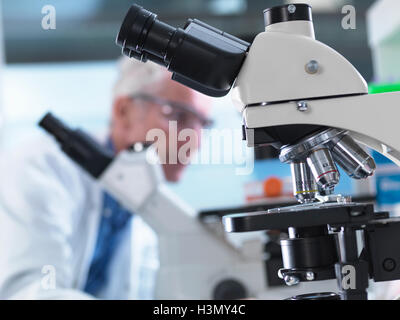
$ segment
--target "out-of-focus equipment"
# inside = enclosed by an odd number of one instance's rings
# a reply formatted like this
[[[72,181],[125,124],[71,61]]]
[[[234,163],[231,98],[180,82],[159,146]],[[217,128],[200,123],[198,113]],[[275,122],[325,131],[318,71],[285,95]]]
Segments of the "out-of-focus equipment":
[[[400,279],[399,235],[400,225],[398,220],[388,219],[388,213],[375,213],[372,205],[355,203],[349,198],[334,194],[334,188],[339,182],[338,163],[352,178],[363,179],[373,174],[375,167],[374,161],[356,141],[376,150],[400,165],[400,141],[397,133],[400,97],[398,92],[369,95],[366,82],[355,68],[342,56],[331,48],[315,39],[311,7],[305,4],[290,4],[264,10],[265,31],[257,35],[251,45],[195,20],[190,20],[184,29],[161,27],[155,15],[135,5],[129,10],[116,41],[123,49],[123,53],[143,61],[147,59],[163,64],[174,73],[173,78],[208,95],[226,94],[233,85],[232,93],[234,102],[244,116],[243,130],[248,146],[273,145],[280,150],[280,159],[292,166],[294,190],[300,205],[248,214],[239,214],[224,217],[225,229],[230,232],[239,232],[276,229],[288,231],[288,239],[281,242],[284,265],[279,274],[289,286],[300,282],[338,278],[339,293],[303,295],[295,299],[367,299],[368,278],[378,281]],[[362,245],[357,239],[357,233],[363,237]],[[223,69],[217,67],[223,57]],[[202,30],[191,33],[192,28]],[[180,66],[177,76],[176,65]]]
[[[395,0],[376,0],[367,11],[367,25],[369,45],[370,45],[372,55],[374,71],[374,82],[376,83],[389,85],[395,83],[400,83],[400,62],[398,58],[398,53],[400,49],[400,40],[398,36],[400,29],[400,16],[392,13],[400,11],[400,2]],[[385,91],[391,90],[390,86],[385,86]],[[399,89],[394,88],[396,92]]]
[[[161,168],[158,162],[158,158],[153,147],[143,148],[143,145],[138,145],[115,156],[80,129],[72,130],[51,114],[47,114],[40,122],[40,126],[56,138],[64,152],[95,179],[130,211],[139,215],[158,235],[160,267],[154,296],[158,299],[237,299],[258,296],[266,287],[261,241],[251,240],[244,244],[242,248],[233,247],[224,237],[219,236],[198,219],[194,211],[180,200],[163,182]]]
[[[2,95],[2,91],[1,89],[3,85],[2,77],[3,73],[2,70],[4,67],[4,44],[3,33],[4,27],[3,29],[2,12],[2,6],[0,3],[0,101],[4,100],[3,99]],[[0,133],[1,135],[3,131],[4,119],[3,109],[1,103],[0,104]]]
[[[369,93],[375,94],[380,93],[400,91],[400,61],[398,58],[400,50],[400,17],[391,13],[400,11],[400,2],[395,0],[378,0],[368,9],[367,16],[368,38],[373,60],[374,74],[373,83],[369,85]],[[392,216],[400,216],[400,168],[386,158],[374,152],[373,156],[377,164],[377,169],[375,173],[377,204],[380,209],[390,211]]]

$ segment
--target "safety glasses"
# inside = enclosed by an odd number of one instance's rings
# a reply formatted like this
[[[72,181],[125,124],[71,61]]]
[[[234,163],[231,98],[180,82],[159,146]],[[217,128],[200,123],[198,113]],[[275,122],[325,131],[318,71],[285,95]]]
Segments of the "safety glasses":
[[[200,123],[203,128],[208,128],[213,125],[213,121],[209,119],[199,112],[193,107],[189,105],[180,102],[174,101],[143,93],[140,93],[135,95],[131,96],[131,99],[136,100],[140,100],[158,105],[161,107],[161,112],[167,117],[171,120],[177,121],[178,125],[191,127],[194,121]]]

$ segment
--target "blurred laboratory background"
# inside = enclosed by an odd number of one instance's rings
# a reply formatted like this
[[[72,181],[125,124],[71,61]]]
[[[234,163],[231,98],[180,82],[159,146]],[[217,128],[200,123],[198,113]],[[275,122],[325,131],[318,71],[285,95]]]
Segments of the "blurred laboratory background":
[[[2,31],[0,35],[1,51],[1,147],[3,151],[25,142],[28,149],[31,136],[42,134],[35,124],[45,112],[52,110],[72,125],[94,132],[106,128],[111,106],[112,87],[117,75],[116,61],[121,52],[114,42],[124,15],[133,0],[84,0],[76,1],[54,0],[1,0]],[[352,62],[370,84],[397,82],[400,78],[399,62],[395,58],[400,49],[400,13],[399,1],[349,0],[301,0],[312,5],[317,39],[334,48]],[[181,182],[172,186],[181,196],[196,208],[202,210],[213,210],[238,207],[270,201],[276,195],[267,188],[277,179],[284,190],[290,175],[289,166],[280,164],[270,149],[248,152],[240,139],[234,139],[233,143],[246,159],[256,160],[252,174],[238,175],[237,170],[243,163],[190,166]],[[187,18],[196,18],[245,40],[251,41],[255,35],[263,30],[263,9],[288,2],[267,0],[144,0],[137,3],[157,13],[162,20],[176,27],[184,25]],[[242,125],[240,116],[233,106],[229,96],[215,100],[212,116],[215,121],[214,128],[228,128],[240,130]],[[361,186],[352,181],[344,173],[337,191],[350,194],[375,195],[374,183]],[[41,23],[43,16],[42,7],[49,4],[56,8],[56,30],[43,30]],[[356,10],[356,29],[344,30],[341,25],[344,16],[342,9],[344,5],[353,5]],[[399,189],[399,174],[394,168],[386,177]],[[219,152],[220,150],[204,150],[211,145],[205,144],[200,152]],[[391,2],[396,8],[388,10]],[[283,199],[286,193],[278,194]],[[400,200],[390,198],[393,203]]]

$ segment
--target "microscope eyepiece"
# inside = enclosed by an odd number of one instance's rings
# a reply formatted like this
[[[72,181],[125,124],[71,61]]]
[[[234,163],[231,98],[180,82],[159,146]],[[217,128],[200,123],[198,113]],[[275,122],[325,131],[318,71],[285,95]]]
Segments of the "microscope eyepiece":
[[[64,124],[64,123],[54,116],[53,115],[53,114],[49,112],[40,120],[39,125],[41,127],[56,138],[61,144],[65,142],[68,138],[68,136],[71,132],[71,129]]]
[[[158,20],[156,15],[148,11],[137,5],[133,5],[128,12],[123,22],[119,33],[117,37],[116,43],[123,48],[123,52],[124,54],[144,62],[148,60],[157,60],[157,62],[163,61],[167,48],[172,36],[176,32],[176,28],[170,26]],[[159,60],[156,59],[158,56]]]
[[[123,22],[116,40],[117,45],[121,46],[123,54],[144,62],[149,60],[168,68],[173,74],[172,79],[177,81],[193,89],[210,96],[218,97],[226,95],[231,88],[240,70],[250,44],[246,42],[195,19],[189,19],[184,28],[176,28],[158,20],[156,15],[135,4],[129,10]]]

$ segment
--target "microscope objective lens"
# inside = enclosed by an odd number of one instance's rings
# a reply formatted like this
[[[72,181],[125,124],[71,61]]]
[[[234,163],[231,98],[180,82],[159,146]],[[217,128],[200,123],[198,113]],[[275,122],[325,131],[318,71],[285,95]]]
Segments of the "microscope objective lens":
[[[289,165],[291,165],[291,169],[293,188],[293,193],[297,200],[301,203],[306,203],[311,202],[315,199],[317,188],[314,178],[309,167],[305,161],[300,162],[293,162]]]
[[[338,184],[340,176],[337,168],[333,159],[330,151],[326,148],[323,148],[312,151],[307,158],[307,162],[316,181],[323,189],[333,189],[336,184]]]

